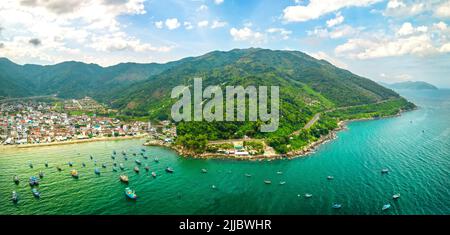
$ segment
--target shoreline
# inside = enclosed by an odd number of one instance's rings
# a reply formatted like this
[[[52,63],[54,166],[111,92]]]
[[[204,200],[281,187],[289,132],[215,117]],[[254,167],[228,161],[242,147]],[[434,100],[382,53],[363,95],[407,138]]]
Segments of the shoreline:
[[[156,146],[168,148],[176,152],[179,156],[187,158],[202,159],[223,159],[251,161],[263,161],[280,160],[285,159],[289,160],[302,157],[305,157],[312,153],[314,153],[317,148],[324,144],[337,138],[337,132],[347,129],[347,124],[351,122],[364,121],[369,121],[385,119],[389,118],[398,117],[403,113],[409,111],[413,111],[418,109],[418,107],[410,110],[400,110],[398,114],[383,117],[371,118],[361,118],[345,120],[338,121],[338,127],[332,130],[326,135],[321,137],[317,140],[310,143],[306,146],[301,149],[292,151],[284,154],[262,155],[237,156],[232,154],[212,153],[203,153],[199,154],[176,146],[164,143],[158,143],[156,142],[150,143],[147,142],[143,145],[148,146]]]
[[[137,136],[133,136],[113,137],[102,137],[98,138],[86,139],[74,140],[57,142],[43,143],[32,144],[12,145],[2,145],[0,146],[0,150],[13,149],[24,149],[28,148],[47,147],[52,146],[67,145],[85,143],[97,142],[106,141],[117,141],[123,140],[138,139],[147,137],[149,135],[141,135]]]

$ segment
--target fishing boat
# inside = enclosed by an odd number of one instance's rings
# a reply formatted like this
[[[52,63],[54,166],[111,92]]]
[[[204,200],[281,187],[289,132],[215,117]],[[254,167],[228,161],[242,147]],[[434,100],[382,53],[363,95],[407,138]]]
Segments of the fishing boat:
[[[82,166],[82,167],[86,167],[86,165],[83,161]]]
[[[141,149],[142,153],[143,152],[147,151],[145,149]]]
[[[19,184],[20,180],[18,176],[17,175],[13,177],[13,180],[15,184]]]
[[[152,177],[156,178],[156,176],[157,176],[155,172],[153,172],[151,173]]]
[[[102,167],[102,168],[106,168],[107,167],[105,162],[104,164],[103,162]]]
[[[117,167],[113,167],[112,170],[113,172],[117,172],[118,171]]]
[[[12,194],[12,200],[15,204],[16,203],[19,201],[19,196],[16,191],[13,191]]]
[[[307,193],[303,196],[306,198],[310,198],[314,195]]]
[[[278,172],[276,173],[280,175],[284,173],[280,171],[278,171]]]
[[[142,153],[142,155],[144,159],[148,159],[148,156],[147,156]]]
[[[120,175],[119,180],[120,178],[120,181],[124,183],[128,183],[129,181],[129,180],[128,176],[124,175]]]
[[[42,178],[44,177],[44,172],[40,171],[39,173],[39,177]]]
[[[339,209],[343,206],[341,204],[335,203],[332,205],[333,210],[334,209]]]
[[[48,162],[45,162],[44,166],[45,164],[45,168],[46,167],[50,166],[48,164]]]
[[[150,168],[149,166],[145,166],[145,170],[148,172]]]
[[[125,155],[124,160],[128,160],[128,159]]]
[[[101,173],[99,168],[95,168],[94,171],[95,174],[100,175],[100,173]]]
[[[124,166],[121,162],[119,165],[119,168],[122,170],[124,170]]]
[[[90,156],[90,160],[93,160],[93,156],[91,154]]]
[[[398,199],[400,196],[400,194],[398,193],[393,195],[393,199]]]
[[[264,180],[264,183],[267,184],[271,184],[271,181],[269,180]]]
[[[39,181],[37,177],[33,176],[31,176],[29,180],[30,187],[31,186],[35,186],[39,185]]]
[[[154,162],[159,162],[159,160],[156,156],[156,158],[154,158]]]
[[[205,168],[201,169],[202,174],[203,173],[207,173],[207,169],[203,169]]]
[[[333,180],[335,178],[332,176],[327,176],[328,181],[329,180]]]
[[[79,176],[78,171],[74,169],[72,169],[70,173],[73,178],[78,178]]]
[[[62,171],[62,168],[59,166],[56,167],[58,171]]]
[[[125,191],[125,195],[129,198],[135,200],[137,199],[137,195],[136,195],[135,191],[131,190],[130,188],[126,188]]]
[[[40,193],[36,188],[32,188],[32,192],[34,196],[34,197],[39,198],[40,198]]]
[[[135,160],[136,164],[141,165],[141,161],[137,159]]]
[[[114,150],[113,149],[113,154],[116,155],[116,151]]]
[[[170,167],[167,167],[165,170],[167,171],[165,172],[172,173],[175,171]]]
[[[386,168],[385,168],[381,170],[382,175],[383,174],[386,174],[390,171]]]
[[[71,168],[73,166],[73,162],[68,162],[68,164]]]
[[[140,169],[136,166],[135,168],[134,166],[134,171],[137,173],[139,173]]]
[[[383,205],[382,210],[385,211],[383,210],[388,210],[391,206],[388,202],[387,204]]]
[[[278,184],[283,185],[287,183],[284,181],[280,181],[280,183]]]
[[[33,168],[33,165],[30,161],[29,166],[31,168]]]
[[[211,189],[215,189],[218,188],[214,185],[210,186],[213,188]]]
[[[115,163],[114,161],[113,166],[115,166],[116,168],[117,164],[116,161]]]
[[[124,149],[122,152],[123,155],[126,155],[126,153]]]
[[[245,176],[247,177],[251,177],[251,174],[246,173]]]
[[[110,157],[114,160],[115,160],[115,156],[113,155]]]

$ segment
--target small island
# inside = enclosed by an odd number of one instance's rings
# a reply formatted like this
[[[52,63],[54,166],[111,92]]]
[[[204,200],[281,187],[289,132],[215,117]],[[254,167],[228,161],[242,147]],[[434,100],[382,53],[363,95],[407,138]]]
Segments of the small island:
[[[395,89],[400,89],[419,90],[437,90],[439,89],[435,86],[429,83],[422,81],[407,81],[403,82],[388,84],[383,84],[390,88]]]

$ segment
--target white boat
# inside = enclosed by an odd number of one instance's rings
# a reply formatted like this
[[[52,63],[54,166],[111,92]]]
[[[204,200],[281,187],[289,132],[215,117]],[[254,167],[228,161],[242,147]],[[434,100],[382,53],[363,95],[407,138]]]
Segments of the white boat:
[[[312,196],[312,194],[307,193],[303,196],[306,198],[311,198]]]
[[[287,183],[284,181],[280,181],[280,183],[278,184],[283,185]]]
[[[383,211],[388,209],[392,206],[389,204],[390,203],[383,205],[382,209]]]
[[[271,184],[271,181],[269,180],[265,180],[264,183],[267,184]]]
[[[398,199],[400,197],[400,193],[395,194],[393,195],[393,199]]]
[[[327,176],[328,181],[329,180],[333,180],[335,178],[332,176]]]

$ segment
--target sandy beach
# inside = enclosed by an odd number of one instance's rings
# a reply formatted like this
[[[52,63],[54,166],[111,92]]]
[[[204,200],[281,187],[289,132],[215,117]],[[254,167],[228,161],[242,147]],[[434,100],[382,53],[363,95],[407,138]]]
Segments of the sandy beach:
[[[138,139],[147,137],[149,135],[140,135],[138,136],[132,136],[110,137],[105,137],[86,139],[74,140],[57,142],[45,143],[32,144],[12,145],[1,145],[0,147],[0,151],[3,150],[19,149],[26,148],[46,147],[51,146],[77,144],[94,142],[105,141],[116,141],[134,139]]]

